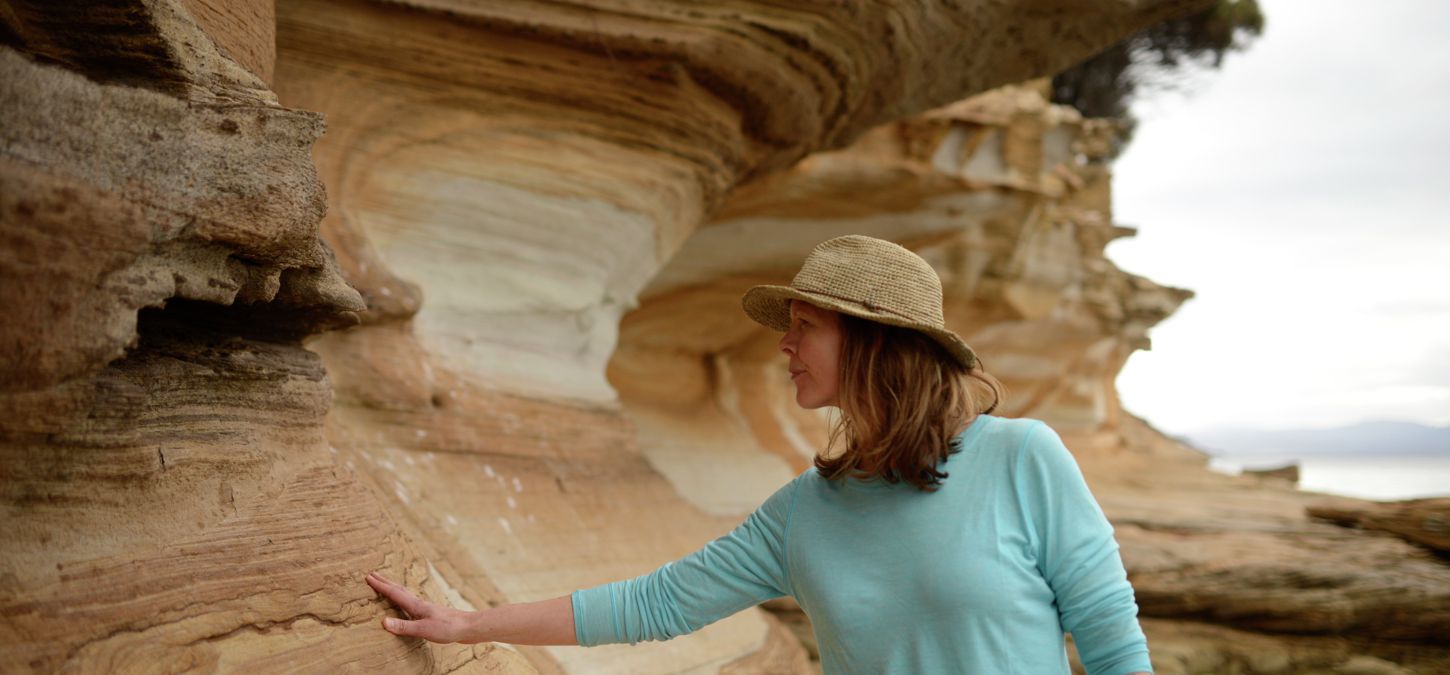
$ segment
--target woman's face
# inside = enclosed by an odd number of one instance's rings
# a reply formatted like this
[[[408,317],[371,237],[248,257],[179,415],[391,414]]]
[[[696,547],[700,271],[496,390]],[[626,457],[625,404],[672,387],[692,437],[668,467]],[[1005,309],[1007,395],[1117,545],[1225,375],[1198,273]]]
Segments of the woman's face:
[[[838,405],[839,363],[842,338],[839,314],[801,301],[790,301],[790,328],[778,343],[779,349],[788,356],[790,376],[796,388],[796,401],[802,408],[810,409]]]

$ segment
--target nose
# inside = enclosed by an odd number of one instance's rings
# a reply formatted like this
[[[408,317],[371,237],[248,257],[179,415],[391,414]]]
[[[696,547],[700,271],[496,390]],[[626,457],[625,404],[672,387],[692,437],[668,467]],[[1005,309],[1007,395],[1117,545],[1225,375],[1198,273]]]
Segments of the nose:
[[[778,349],[788,355],[794,355],[797,347],[798,337],[796,329],[793,327],[782,336],[778,342]]]

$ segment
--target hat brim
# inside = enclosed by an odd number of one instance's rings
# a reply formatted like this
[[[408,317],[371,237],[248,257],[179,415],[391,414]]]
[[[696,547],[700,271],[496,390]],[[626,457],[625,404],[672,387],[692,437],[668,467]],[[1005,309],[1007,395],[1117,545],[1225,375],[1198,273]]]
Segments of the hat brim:
[[[764,326],[780,332],[788,331],[790,322],[789,301],[799,300],[821,308],[880,323],[919,331],[931,337],[945,348],[960,364],[969,369],[976,365],[977,359],[975,353],[962,338],[951,331],[915,322],[892,313],[868,307],[852,301],[784,286],[770,285],[760,285],[749,289],[742,297],[742,308],[751,319]]]

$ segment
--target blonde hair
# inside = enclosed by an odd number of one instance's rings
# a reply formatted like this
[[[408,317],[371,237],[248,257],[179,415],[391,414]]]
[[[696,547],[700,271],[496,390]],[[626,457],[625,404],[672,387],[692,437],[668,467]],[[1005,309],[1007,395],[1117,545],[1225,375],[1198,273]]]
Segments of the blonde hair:
[[[907,482],[926,492],[935,491],[947,476],[937,465],[957,450],[954,436],[979,415],[993,412],[1005,396],[1004,386],[984,369],[979,358],[969,371],[925,333],[840,314],[842,338],[838,400],[841,416],[831,431],[827,454],[840,443],[843,451],[833,456],[817,455],[814,464],[827,479],[839,479],[851,475],[864,478],[875,477],[891,483]]]

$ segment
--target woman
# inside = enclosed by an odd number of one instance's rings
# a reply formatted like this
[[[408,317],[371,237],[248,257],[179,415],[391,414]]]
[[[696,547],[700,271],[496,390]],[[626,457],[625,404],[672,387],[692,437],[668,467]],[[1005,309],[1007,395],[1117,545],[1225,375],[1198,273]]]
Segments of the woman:
[[[1040,421],[991,416],[1003,392],[965,341],[944,327],[940,281],[930,266],[914,253],[889,242],[854,235],[828,240],[815,248],[790,286],[758,286],[743,296],[744,310],[755,321],[785,333],[778,346],[787,355],[797,403],[804,408],[835,406],[842,411],[829,445],[841,451],[816,457],[815,466],[779,490],[732,532],[649,574],[549,600],[468,613],[434,605],[373,574],[368,583],[407,612],[414,620],[384,619],[387,631],[441,641],[585,645],[670,639],[769,599],[790,594],[812,619],[825,673],[1068,673],[1063,631],[1071,632],[1088,673],[1118,675],[1151,671],[1134,599],[1110,527],[1058,435]]]

